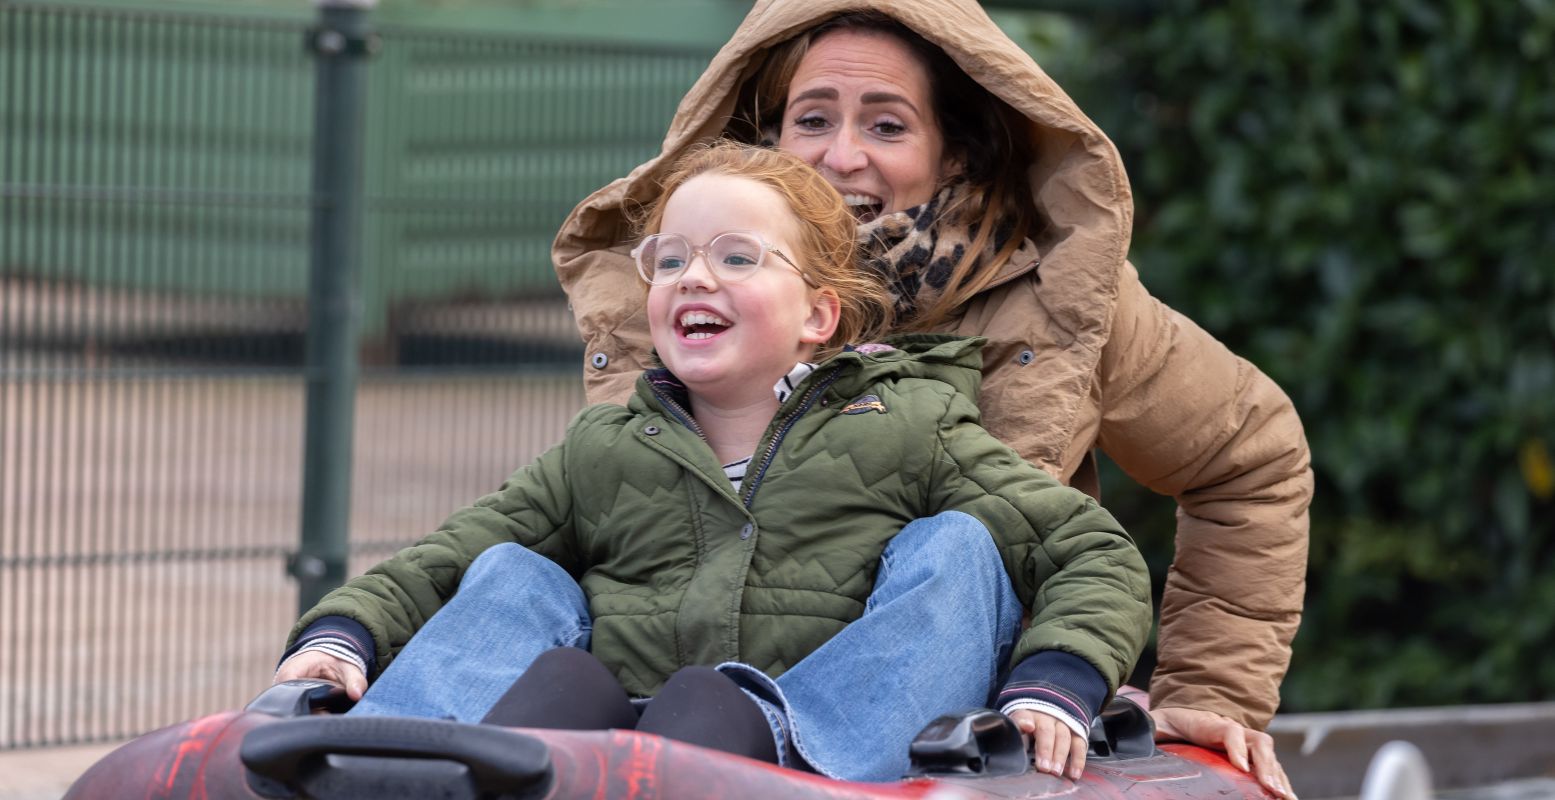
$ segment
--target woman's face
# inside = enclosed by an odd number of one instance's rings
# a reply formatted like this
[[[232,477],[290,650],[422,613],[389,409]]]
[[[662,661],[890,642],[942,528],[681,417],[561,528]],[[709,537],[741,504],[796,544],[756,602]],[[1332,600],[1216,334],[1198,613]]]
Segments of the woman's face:
[[[886,33],[842,30],[824,35],[810,46],[791,81],[778,146],[809,161],[842,195],[861,222],[930,201],[946,170],[943,136],[936,120],[928,71],[903,41]]]

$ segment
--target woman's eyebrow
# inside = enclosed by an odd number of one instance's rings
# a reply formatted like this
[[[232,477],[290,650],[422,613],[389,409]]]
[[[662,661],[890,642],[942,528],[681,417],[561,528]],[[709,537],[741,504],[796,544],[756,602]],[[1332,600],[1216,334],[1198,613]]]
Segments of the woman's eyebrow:
[[[903,104],[916,115],[922,115],[914,104],[905,96],[889,92],[868,92],[861,95],[860,102],[864,105],[887,104]]]
[[[830,100],[836,101],[839,96],[836,89],[828,87],[815,87],[802,92],[794,97],[789,104],[789,108],[803,101],[815,99]]]
[[[905,106],[916,115],[921,116],[919,109],[905,96],[890,92],[866,92],[859,97],[862,105],[893,104],[900,104]],[[834,88],[828,87],[816,87],[804,91],[795,96],[788,105],[789,108],[808,100],[822,100],[837,101],[840,93]]]

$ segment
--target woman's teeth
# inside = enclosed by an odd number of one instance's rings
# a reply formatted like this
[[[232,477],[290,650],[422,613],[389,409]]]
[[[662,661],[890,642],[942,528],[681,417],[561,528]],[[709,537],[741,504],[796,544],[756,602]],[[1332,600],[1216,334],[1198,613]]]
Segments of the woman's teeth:
[[[877,216],[882,205],[882,201],[878,198],[869,195],[847,193],[842,196],[849,209],[859,221],[864,222],[870,221]]]

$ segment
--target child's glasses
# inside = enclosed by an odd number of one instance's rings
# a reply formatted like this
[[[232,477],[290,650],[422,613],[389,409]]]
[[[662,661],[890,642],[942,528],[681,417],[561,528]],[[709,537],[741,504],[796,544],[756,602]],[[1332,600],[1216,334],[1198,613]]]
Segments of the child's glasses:
[[[795,269],[810,287],[817,286],[788,256],[769,244],[756,233],[747,231],[731,231],[720,234],[704,246],[692,246],[681,234],[659,233],[645,237],[632,252],[639,274],[651,285],[667,285],[682,279],[694,255],[701,255],[720,282],[736,282],[748,279],[764,265],[766,254],[770,252]]]

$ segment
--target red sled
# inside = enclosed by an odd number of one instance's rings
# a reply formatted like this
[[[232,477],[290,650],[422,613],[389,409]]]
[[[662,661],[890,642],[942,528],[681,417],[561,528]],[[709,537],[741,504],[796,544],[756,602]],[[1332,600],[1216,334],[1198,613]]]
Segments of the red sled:
[[[898,782],[844,782],[634,731],[574,731],[507,728],[426,719],[336,716],[347,704],[337,687],[317,681],[293,681],[270,688],[243,710],[219,713],[145,734],[110,753],[79,777],[65,800],[136,797],[216,800],[463,798],[486,800],[675,800],[694,798],[966,799],[1069,798],[1076,800],[1166,800],[1271,798],[1251,776],[1235,768],[1219,753],[1188,745],[1155,746],[1149,714],[1128,699],[1115,700],[1093,726],[1086,768],[1079,782],[1032,771],[1022,738],[1006,717],[984,709],[936,719],[911,745],[912,772]]]

